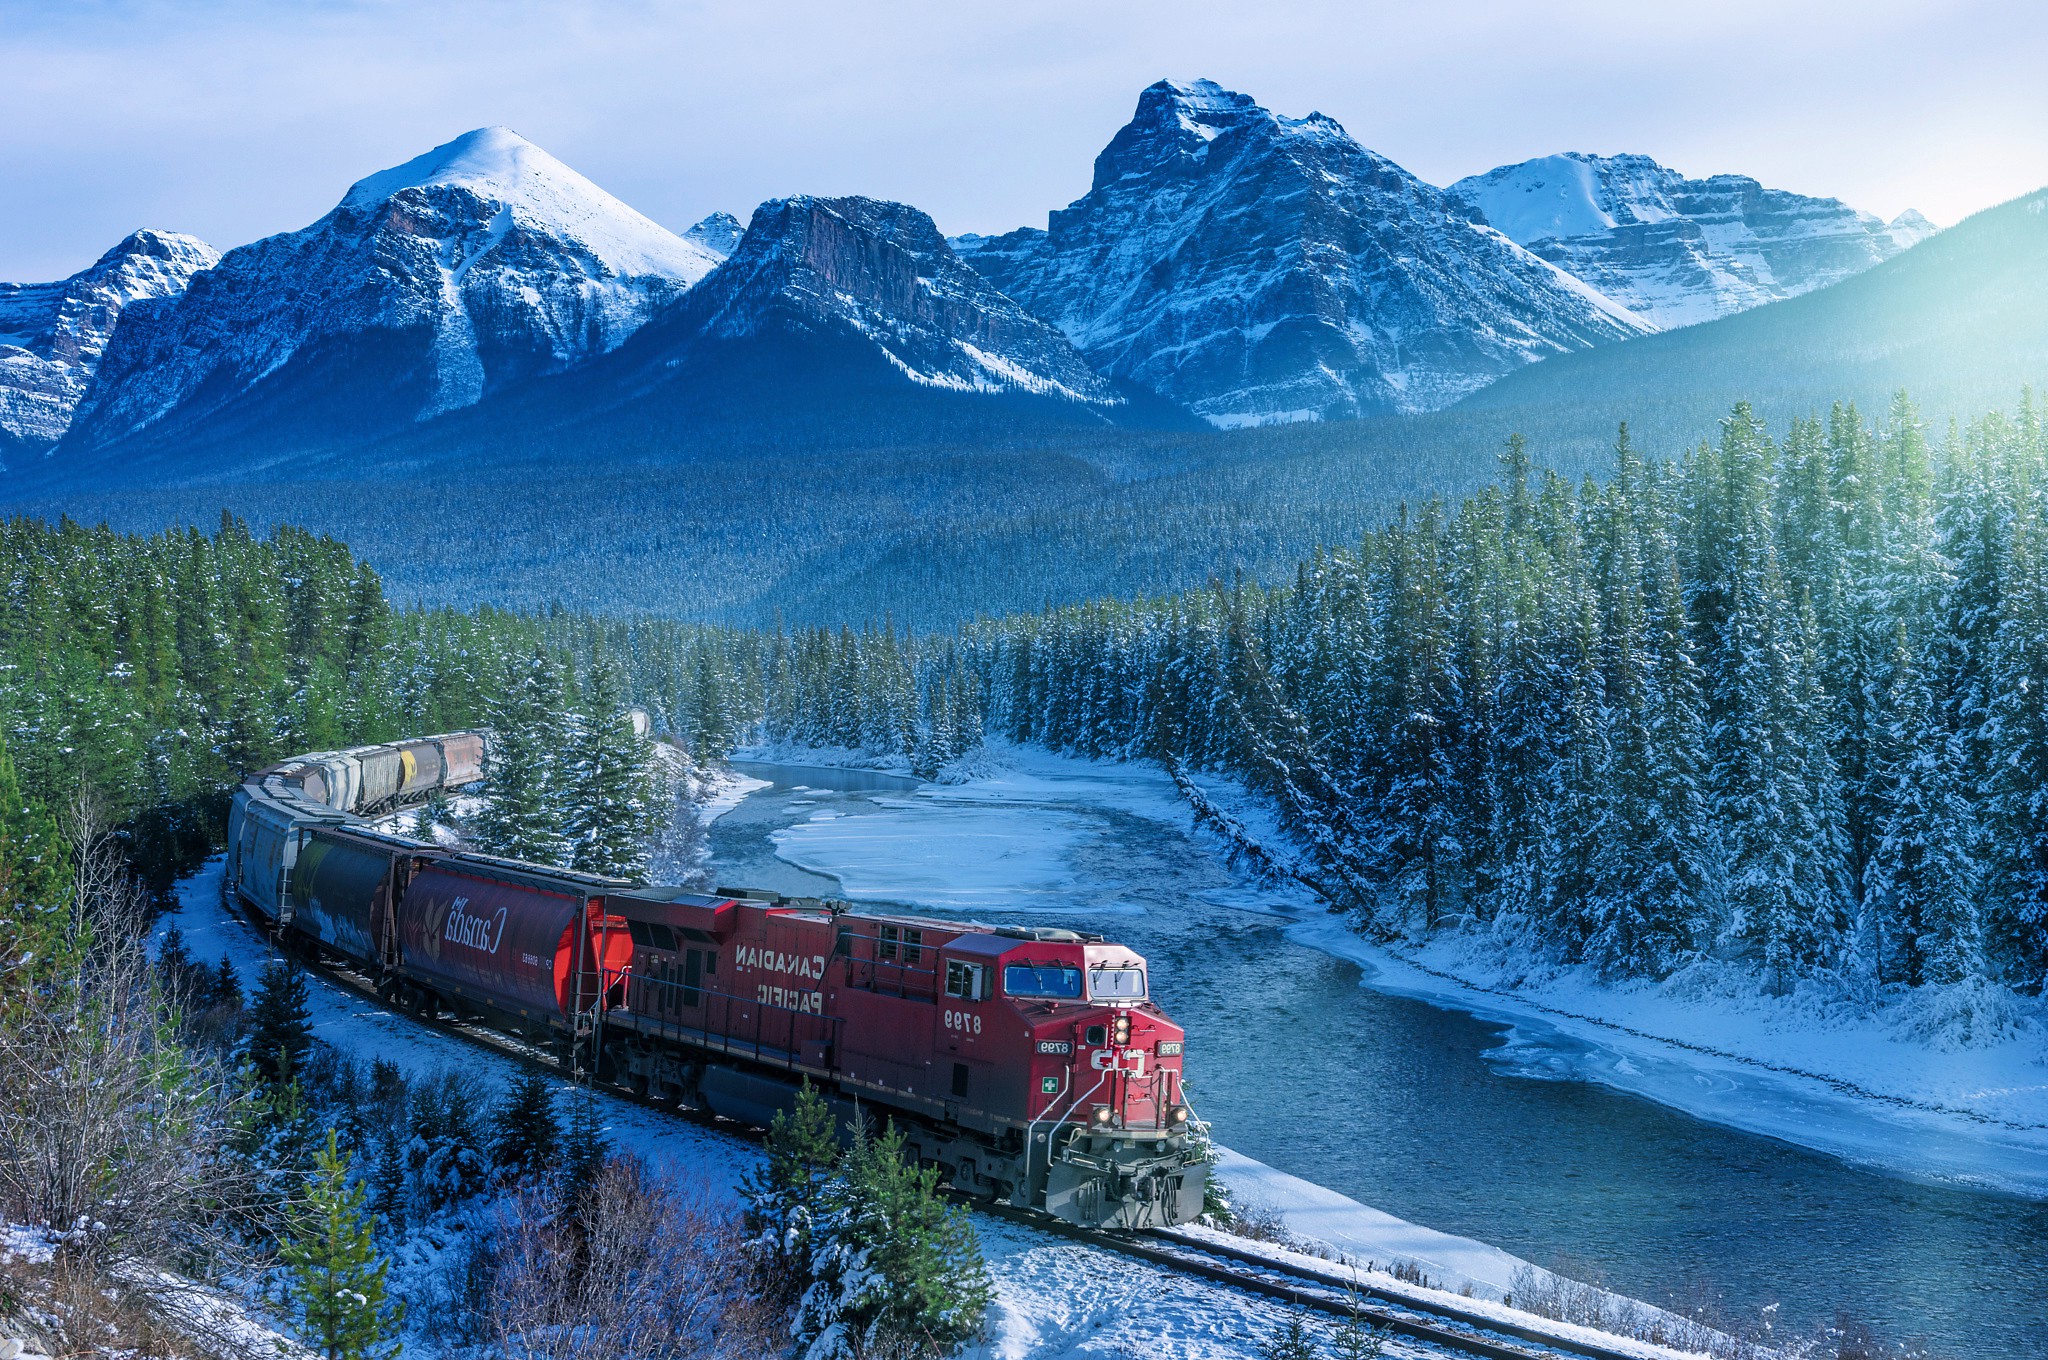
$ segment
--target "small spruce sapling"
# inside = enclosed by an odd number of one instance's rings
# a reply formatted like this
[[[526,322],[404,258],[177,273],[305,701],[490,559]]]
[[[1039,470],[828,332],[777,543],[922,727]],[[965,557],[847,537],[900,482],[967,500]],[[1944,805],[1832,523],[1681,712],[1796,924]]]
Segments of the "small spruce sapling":
[[[402,1306],[386,1300],[386,1279],[389,1263],[375,1249],[371,1223],[364,1211],[365,1189],[349,1178],[349,1165],[331,1129],[306,1193],[278,1256],[288,1275],[285,1292],[304,1338],[330,1360],[388,1360],[402,1349],[395,1339],[402,1317]]]
[[[1289,1314],[1287,1322],[1277,1332],[1260,1342],[1258,1353],[1262,1360],[1320,1360],[1319,1352],[1299,1312]]]
[[[560,1161],[561,1171],[559,1190],[562,1205],[571,1216],[582,1222],[589,1208],[589,1193],[604,1165],[606,1149],[597,1115],[596,1101],[588,1087],[580,1088],[572,1103]]]
[[[554,1109],[554,1083],[542,1072],[524,1072],[510,1086],[496,1114],[492,1150],[500,1175],[516,1180],[541,1177],[551,1172],[562,1135]]]
[[[820,1216],[826,1191],[839,1153],[830,1106],[807,1080],[799,1091],[793,1108],[775,1114],[764,1144],[765,1161],[740,1183],[757,1294],[779,1303],[793,1302],[806,1283],[812,1231]]]
[[[1385,1323],[1375,1321],[1367,1312],[1356,1289],[1349,1291],[1347,1316],[1333,1336],[1329,1354],[1335,1360],[1380,1360],[1390,1334],[1390,1329]]]
[[[203,997],[203,1004],[210,1009],[216,1008],[239,1010],[242,1004],[242,992],[239,977],[229,957],[223,954],[217,967],[212,972]]]
[[[247,1054],[259,1077],[272,1086],[286,1085],[304,1066],[311,1047],[311,1026],[307,986],[302,971],[284,960],[277,960],[266,966],[250,1009],[250,1030]]]
[[[869,1355],[950,1355],[981,1335],[994,1288],[966,1211],[940,1197],[937,1169],[918,1166],[906,1153],[903,1137],[892,1126],[881,1138],[871,1138],[859,1127],[823,1197],[823,1214],[813,1231],[809,1286],[799,1302],[791,1332],[806,1360],[850,1360]]]
[[[371,1173],[372,1195],[370,1208],[389,1234],[396,1236],[404,1231],[407,1203],[408,1175],[402,1131],[393,1129],[381,1140]]]

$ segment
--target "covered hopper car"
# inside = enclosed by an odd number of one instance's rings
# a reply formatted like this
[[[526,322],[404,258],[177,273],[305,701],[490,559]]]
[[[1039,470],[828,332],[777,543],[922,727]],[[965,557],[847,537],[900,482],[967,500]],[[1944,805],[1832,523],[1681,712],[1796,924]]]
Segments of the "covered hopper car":
[[[854,910],[842,903],[725,889],[709,894],[654,887],[444,849],[369,829],[361,818],[487,774],[487,738],[477,732],[304,758],[251,777],[236,795],[225,880],[229,894],[300,948],[336,957],[371,978],[386,998],[426,1014],[450,1010],[547,1045],[568,1063],[650,1096],[759,1125],[790,1106],[805,1081],[824,1093],[845,1121],[886,1116],[956,1188],[1088,1226],[1131,1228],[1185,1222],[1200,1215],[1206,1166],[1182,1084],[1184,1034],[1152,1001],[1144,959],[1098,936]]]

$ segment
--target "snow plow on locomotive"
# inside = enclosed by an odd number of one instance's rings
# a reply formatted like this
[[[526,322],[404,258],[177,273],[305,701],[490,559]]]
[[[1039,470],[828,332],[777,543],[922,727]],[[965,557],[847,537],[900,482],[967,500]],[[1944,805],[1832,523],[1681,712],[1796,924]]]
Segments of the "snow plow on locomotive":
[[[224,890],[298,948],[332,955],[371,979],[384,998],[427,1015],[447,1010],[547,1046],[567,1064],[646,1095],[760,1126],[791,1105],[804,1081],[826,1094],[843,1120],[890,1117],[915,1153],[963,1191],[1091,1227],[1134,1228],[1186,1222],[1200,1215],[1207,1169],[1182,1084],[1184,1033],[1151,1002],[1144,959],[1098,936],[853,910],[847,904],[728,889],[708,894],[636,884],[443,848],[371,829],[362,819],[485,775],[486,735],[463,732],[413,743],[304,757],[249,778],[234,798]]]

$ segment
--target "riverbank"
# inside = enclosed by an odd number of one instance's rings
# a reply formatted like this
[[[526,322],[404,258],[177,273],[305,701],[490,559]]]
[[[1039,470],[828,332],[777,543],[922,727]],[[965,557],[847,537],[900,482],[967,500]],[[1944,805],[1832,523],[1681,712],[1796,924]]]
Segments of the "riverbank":
[[[1289,939],[1359,965],[1365,986],[1459,1010],[1507,1027],[1506,1039],[1487,1058],[1502,1071],[1533,1079],[1591,1081],[1713,1121],[1910,1177],[2048,1199],[2048,1067],[2039,1002],[2022,1002],[2009,1037],[1995,1044],[1955,1050],[1915,1037],[1913,1003],[1855,1003],[1808,987],[1781,998],[1740,991],[1741,975],[1697,970],[1659,985],[1606,986],[1577,969],[1547,968],[1485,937],[1451,935],[1413,945],[1373,943],[1351,930],[1306,889],[1245,883],[1205,894],[1212,903],[1283,916]],[[1154,767],[1073,759],[1027,748],[991,746],[949,782],[897,797],[878,796],[879,813],[854,819],[824,811],[777,834],[778,852],[794,865],[838,878],[851,899],[912,903],[932,910],[976,914],[1063,910],[1081,886],[1092,825],[1080,811],[1105,809],[1160,822],[1201,838],[1170,779]],[[1204,776],[1200,782],[1265,844],[1284,844],[1270,814],[1230,782]],[[742,751],[741,757],[851,765],[853,752]],[[979,808],[1015,804],[1014,816],[990,820]]]

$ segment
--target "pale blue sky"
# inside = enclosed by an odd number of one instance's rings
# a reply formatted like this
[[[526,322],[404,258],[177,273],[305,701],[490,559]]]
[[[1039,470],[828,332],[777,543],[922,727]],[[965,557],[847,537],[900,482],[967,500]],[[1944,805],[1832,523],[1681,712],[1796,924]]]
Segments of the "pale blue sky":
[[[355,179],[481,124],[509,124],[642,211],[678,230],[715,208],[745,216],[763,198],[797,192],[859,192],[917,203],[951,232],[1031,225],[1087,188],[1092,160],[1152,79],[1209,76],[1290,115],[1322,109],[1367,144],[1434,183],[1559,150],[1642,151],[1689,173],[1743,172],[1779,187],[1835,196],[1888,217],[1909,205],[1944,223],[2048,182],[2048,6],[1979,0],[1756,0],[1682,5],[1640,0],[1437,0],[1406,4],[1097,0],[696,4],[669,0],[0,0],[0,280],[68,274],[138,225],[193,232],[224,248],[317,219]]]

